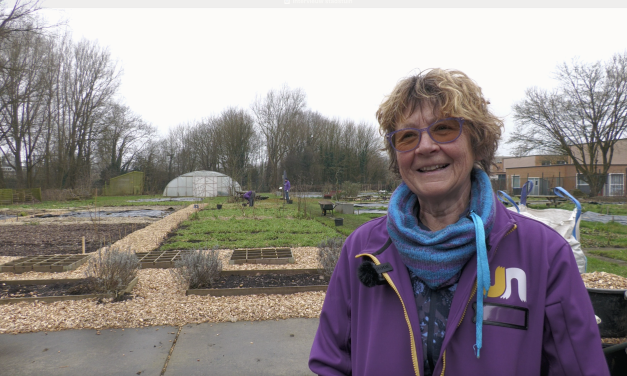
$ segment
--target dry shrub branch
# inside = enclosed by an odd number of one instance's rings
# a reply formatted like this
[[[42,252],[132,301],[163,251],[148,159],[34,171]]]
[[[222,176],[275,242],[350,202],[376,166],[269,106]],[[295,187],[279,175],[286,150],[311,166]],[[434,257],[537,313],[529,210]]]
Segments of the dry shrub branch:
[[[117,247],[106,247],[101,249],[90,259],[87,267],[85,273],[88,278],[93,278],[96,283],[97,290],[107,293],[115,293],[117,295],[135,278],[140,267],[139,260],[134,252],[130,252],[130,247],[128,252],[122,251]]]
[[[323,274],[328,278],[330,278],[334,270],[340,255],[344,240],[343,238],[338,237],[336,238],[330,238],[325,240],[320,243],[318,253],[321,265],[323,269]]]
[[[184,287],[189,289],[208,288],[212,287],[215,282],[219,277],[222,270],[222,263],[219,257],[219,253],[214,246],[214,249],[205,251],[199,250],[184,253],[179,260],[175,261],[175,268],[170,271],[177,282]]]

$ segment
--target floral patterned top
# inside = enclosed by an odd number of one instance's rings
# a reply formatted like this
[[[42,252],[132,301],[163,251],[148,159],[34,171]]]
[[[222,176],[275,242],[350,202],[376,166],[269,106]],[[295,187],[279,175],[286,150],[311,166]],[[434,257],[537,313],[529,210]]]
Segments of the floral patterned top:
[[[424,357],[424,372],[425,376],[431,376],[440,354],[441,349],[445,334],[447,321],[454,295],[458,283],[436,290],[432,290],[413,273],[408,269],[413,287],[415,300],[420,322],[420,326]]]

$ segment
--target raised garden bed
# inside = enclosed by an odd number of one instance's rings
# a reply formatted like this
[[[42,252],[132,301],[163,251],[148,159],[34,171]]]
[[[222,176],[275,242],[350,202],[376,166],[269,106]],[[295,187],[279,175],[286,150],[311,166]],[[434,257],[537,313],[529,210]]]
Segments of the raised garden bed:
[[[49,279],[45,280],[14,280],[0,281],[0,304],[9,304],[23,302],[50,302],[70,300],[77,300],[93,298],[112,298],[117,296],[113,293],[109,294],[103,293],[85,293],[89,288],[86,279]],[[135,277],[123,290],[118,293],[119,296],[129,293],[134,288],[138,281],[139,277]]]
[[[136,253],[140,263],[142,269],[151,268],[169,268],[174,267],[175,262],[180,259],[183,254],[191,251],[187,250],[173,250],[169,251],[153,251],[142,253]]]
[[[296,263],[290,248],[250,248],[246,249],[235,249],[232,254],[228,264],[237,264],[251,263],[258,264],[279,264]]]
[[[318,269],[288,269],[284,270],[251,270],[223,271],[220,278],[215,284],[214,288],[191,289],[187,290],[186,295],[236,296],[241,295],[268,294],[290,294],[302,292],[317,291],[326,291],[328,282]]]
[[[0,272],[4,272],[21,273],[34,271],[35,272],[63,272],[77,269],[81,265],[85,263],[92,255],[58,255],[48,256],[50,255],[25,257],[11,261],[0,266]]]

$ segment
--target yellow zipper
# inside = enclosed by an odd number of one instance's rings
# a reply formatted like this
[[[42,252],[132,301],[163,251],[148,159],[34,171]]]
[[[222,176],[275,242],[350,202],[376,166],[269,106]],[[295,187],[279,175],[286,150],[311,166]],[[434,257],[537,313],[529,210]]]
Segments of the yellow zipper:
[[[400,294],[398,290],[392,280],[389,276],[387,272],[383,272],[382,274],[386,280],[396,293],[402,305],[406,322],[408,326],[410,338],[412,362],[416,376],[420,376],[417,354],[413,332],[410,320],[407,312],[406,307]],[[376,265],[380,265],[380,261],[372,254],[365,253],[354,256],[357,258],[364,256],[368,256]]]
[[[465,316],[468,307],[470,302],[474,296],[477,291],[477,282],[476,277],[474,283],[471,293],[464,310],[462,316],[457,325],[457,329],[460,326]],[[443,354],[443,367],[440,376],[444,376],[446,365],[446,349]],[[517,229],[517,225],[515,224],[514,223],[514,227],[507,232],[503,237],[504,238],[510,234],[515,230]],[[498,245],[495,249],[494,253],[495,255],[498,250]]]

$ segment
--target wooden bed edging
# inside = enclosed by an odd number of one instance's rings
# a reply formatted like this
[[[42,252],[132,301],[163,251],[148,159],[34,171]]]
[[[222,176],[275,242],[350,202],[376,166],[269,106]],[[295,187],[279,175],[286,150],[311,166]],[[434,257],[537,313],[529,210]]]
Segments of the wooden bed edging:
[[[320,269],[262,269],[258,270],[222,270],[220,276],[239,275],[246,275],[269,274],[280,274],[284,275],[307,274],[322,274],[324,270]]]
[[[60,296],[40,297],[18,298],[6,298],[0,299],[0,305],[5,304],[10,304],[24,302],[34,302],[36,301],[49,303],[51,302],[71,300],[78,300],[94,298],[110,298],[115,296],[115,294],[86,294],[84,295],[70,295]],[[77,281],[83,279],[59,279],[57,280],[29,280],[21,281],[17,280],[7,281],[0,281],[0,283],[4,283],[16,285],[20,284],[29,285],[56,283],[63,283]],[[120,292],[120,294],[129,293],[135,286],[138,282],[139,277],[135,277],[128,285],[125,289]],[[35,282],[41,282],[39,283],[33,283]],[[30,283],[23,283],[28,282]]]
[[[314,292],[321,291],[326,292],[328,285],[311,285],[309,286],[296,286],[274,287],[246,288],[235,288],[213,289],[190,289],[186,291],[186,295],[207,295],[219,297],[220,296],[237,296],[246,295],[269,294],[267,295],[276,294],[291,294],[303,292]]]

